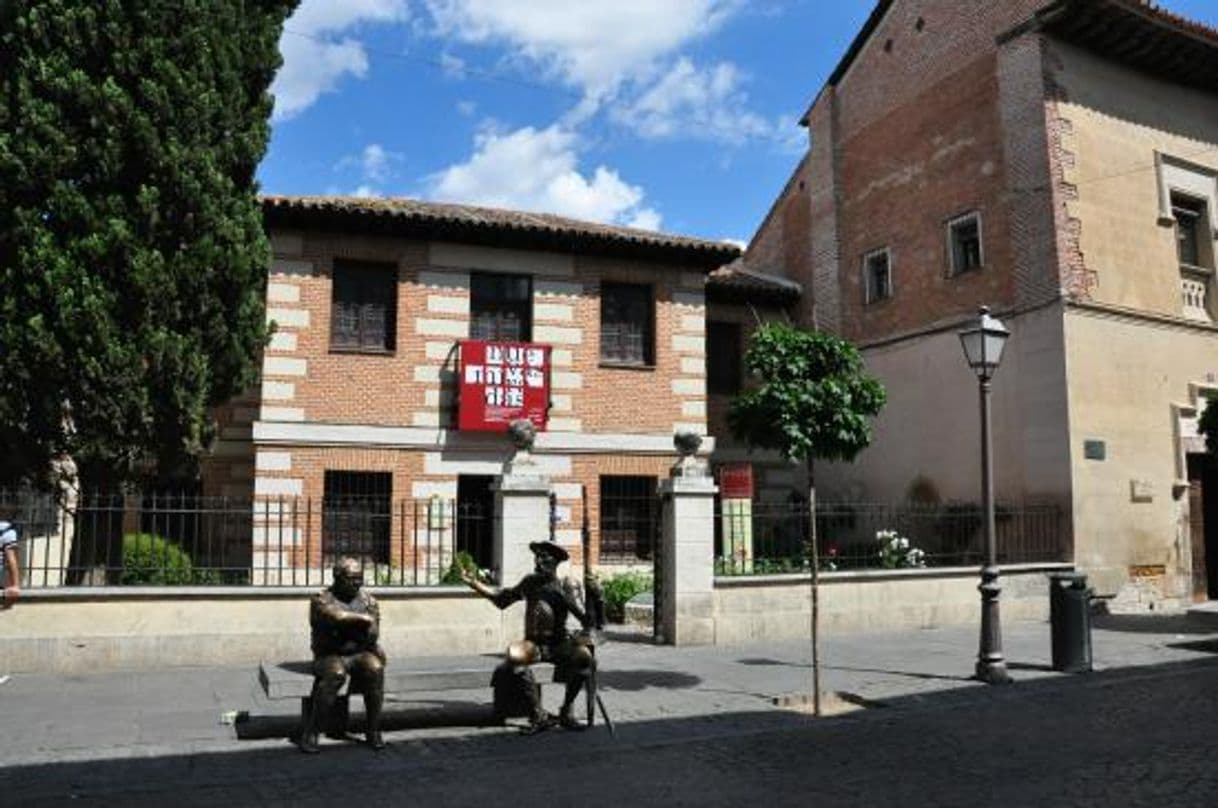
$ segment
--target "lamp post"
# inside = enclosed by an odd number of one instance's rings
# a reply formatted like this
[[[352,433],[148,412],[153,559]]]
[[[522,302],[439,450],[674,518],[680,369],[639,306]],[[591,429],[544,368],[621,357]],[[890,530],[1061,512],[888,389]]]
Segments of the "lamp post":
[[[990,403],[991,380],[998,367],[1009,331],[999,320],[991,316],[988,307],[982,306],[976,325],[961,331],[959,335],[967,361],[978,377],[980,397],[982,481],[986,554],[979,587],[981,602],[980,646],[975,671],[975,678],[990,684],[1003,684],[1011,682],[1002,651],[999,604],[1000,588],[996,554]]]

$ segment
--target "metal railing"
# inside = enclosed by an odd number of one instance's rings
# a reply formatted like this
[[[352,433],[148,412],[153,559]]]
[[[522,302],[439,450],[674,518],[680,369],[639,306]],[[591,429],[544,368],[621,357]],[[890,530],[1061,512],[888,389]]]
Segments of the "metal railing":
[[[62,502],[48,495],[0,491],[0,516],[18,524],[23,585],[30,588],[73,586],[321,586],[330,582],[330,569],[339,556],[352,556],[363,563],[366,585],[408,587],[460,583],[454,563],[462,552],[479,568],[488,569],[493,565],[493,516],[486,508],[443,498],[367,503],[347,498],[336,503],[325,499],[297,498],[247,500],[179,494],[130,495],[89,493]]]
[[[974,503],[915,504],[845,503],[819,503],[815,511],[821,571],[961,566],[980,565],[984,550],[983,511]],[[729,500],[717,503],[715,515],[716,575],[772,574],[810,570],[809,516],[805,503],[759,503]],[[1070,556],[1060,508],[1052,505],[1001,505],[996,506],[996,545],[999,564],[1061,562]]]

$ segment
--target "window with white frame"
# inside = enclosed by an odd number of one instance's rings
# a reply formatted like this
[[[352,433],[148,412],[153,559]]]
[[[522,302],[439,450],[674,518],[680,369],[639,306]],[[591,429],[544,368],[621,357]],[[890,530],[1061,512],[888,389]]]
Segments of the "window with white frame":
[[[1214,300],[1216,237],[1218,233],[1218,169],[1196,163],[1164,153],[1155,152],[1155,160],[1159,197],[1159,224],[1172,229],[1180,287],[1181,315],[1187,319],[1208,323],[1214,322]]]
[[[893,292],[891,251],[887,248],[883,248],[864,254],[862,263],[864,294],[864,300],[868,305],[891,297]]]
[[[975,211],[950,220],[947,226],[947,241],[950,275],[954,276],[981,268],[984,262],[981,214]]]

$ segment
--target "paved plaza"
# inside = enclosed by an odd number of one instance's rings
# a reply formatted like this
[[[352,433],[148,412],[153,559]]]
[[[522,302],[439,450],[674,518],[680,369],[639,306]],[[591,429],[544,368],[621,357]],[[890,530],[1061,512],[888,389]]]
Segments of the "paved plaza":
[[[19,796],[19,804],[170,805],[327,805],[356,789],[365,805],[462,805],[508,793],[566,804],[741,805],[761,799],[776,805],[1218,805],[1218,771],[1210,763],[1209,727],[1218,721],[1218,632],[1188,617],[1103,617],[1094,633],[1096,673],[1068,677],[1049,671],[1049,627],[1041,622],[1005,625],[1006,652],[1017,684],[993,689],[968,680],[977,632],[965,628],[825,637],[825,686],[866,707],[819,720],[773,703],[808,691],[807,644],[785,642],[737,648],[673,649],[617,639],[602,647],[603,696],[618,726],[615,738],[599,726],[585,733],[552,732],[529,738],[499,727],[435,726],[478,714],[490,692],[447,692],[428,702],[390,705],[399,714],[433,726],[388,733],[391,747],[380,755],[346,742],[329,742],[319,757],[300,756],[278,733],[298,710],[295,700],[267,700],[257,688],[253,669],[203,668],[71,676],[12,676],[0,689],[5,732],[0,740],[0,794]],[[444,666],[456,660],[409,660],[410,667]],[[464,658],[462,663],[493,666],[494,659]],[[237,727],[262,738],[240,741]]]

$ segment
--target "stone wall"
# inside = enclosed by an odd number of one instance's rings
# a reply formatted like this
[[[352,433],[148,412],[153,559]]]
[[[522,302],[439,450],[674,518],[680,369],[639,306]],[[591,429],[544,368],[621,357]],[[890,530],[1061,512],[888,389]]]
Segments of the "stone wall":
[[[252,670],[263,659],[273,662],[310,659],[308,601],[314,590],[301,588],[258,591],[247,588],[214,588],[187,590],[131,589],[25,591],[19,607],[5,613],[0,642],[4,673],[51,671],[70,673],[208,665],[250,665]],[[381,642],[392,664],[405,665],[414,656],[500,652],[519,633],[523,618],[518,606],[502,612],[464,588],[439,588],[430,590],[376,591],[382,614]]]
[[[980,625],[979,577],[976,568],[890,571],[823,574],[820,598],[821,628],[827,632],[932,628],[955,625]],[[715,645],[728,645],[810,637],[811,602],[810,585],[807,576],[760,576],[747,578],[717,578],[715,584]],[[1003,569],[1001,607],[1003,620],[1047,620],[1049,590],[1046,572],[1070,569],[1069,564]]]

